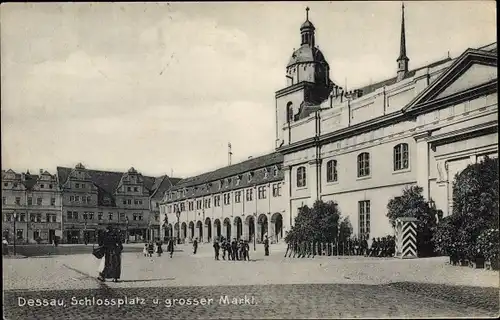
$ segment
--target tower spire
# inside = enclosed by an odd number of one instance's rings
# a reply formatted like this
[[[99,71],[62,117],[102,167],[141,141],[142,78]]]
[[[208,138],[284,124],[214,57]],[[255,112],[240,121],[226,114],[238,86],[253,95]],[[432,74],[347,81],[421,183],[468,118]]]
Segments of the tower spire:
[[[308,19],[308,15],[310,8],[308,7],[306,7],[306,21],[310,20]]]
[[[408,66],[409,58],[407,57],[406,50],[405,24],[405,22],[404,1],[402,4],[402,12],[401,29],[400,48],[400,52],[399,56],[397,60],[398,65],[397,80],[399,81],[405,78],[406,75],[408,71]]]
[[[301,33],[301,46],[304,45],[309,45],[310,47],[314,47],[315,45],[315,39],[314,34],[315,28],[313,24],[309,21],[309,12],[310,8],[306,6],[306,21],[302,24],[300,29]]]

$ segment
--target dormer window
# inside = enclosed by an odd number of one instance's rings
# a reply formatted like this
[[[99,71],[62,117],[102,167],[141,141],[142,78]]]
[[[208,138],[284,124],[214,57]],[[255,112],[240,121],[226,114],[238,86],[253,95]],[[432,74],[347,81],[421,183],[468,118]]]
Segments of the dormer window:
[[[273,168],[273,176],[276,177],[278,176],[278,168],[279,167],[275,166]]]
[[[231,178],[227,178],[226,181],[226,187],[229,187],[231,183]]]
[[[248,175],[248,181],[251,181],[254,175],[254,172],[249,172]]]
[[[220,180],[219,183],[219,191],[223,186],[223,180]]]
[[[236,185],[239,185],[242,177],[243,176],[239,175],[236,177]]]
[[[267,168],[265,168],[263,169],[264,175],[264,179],[267,179],[269,174],[269,172]]]

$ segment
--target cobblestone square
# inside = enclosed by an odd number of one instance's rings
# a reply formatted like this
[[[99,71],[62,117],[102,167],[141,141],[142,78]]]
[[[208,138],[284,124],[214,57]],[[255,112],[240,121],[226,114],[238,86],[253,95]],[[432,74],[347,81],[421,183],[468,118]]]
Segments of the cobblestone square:
[[[296,259],[284,258],[282,247],[275,246],[268,257],[264,256],[261,248],[251,252],[252,261],[214,261],[210,245],[202,245],[196,255],[192,254],[191,247],[186,245],[170,259],[168,255],[149,258],[135,252],[123,253],[121,283],[101,283],[95,279],[98,260],[87,254],[18,259],[4,259],[4,306],[7,319],[79,318],[84,319],[135,319],[147,316],[156,319],[185,318],[316,318],[386,317],[491,317],[498,314],[498,272],[450,266],[444,258],[405,260],[352,257],[321,257]],[[28,306],[29,299],[64,299],[64,306]],[[187,299],[213,299],[211,304],[188,305]],[[97,305],[105,300],[128,301],[122,305]],[[131,304],[133,298],[144,299],[142,303]],[[83,305],[76,302],[89,297]],[[238,304],[232,304],[232,298],[237,298]]]

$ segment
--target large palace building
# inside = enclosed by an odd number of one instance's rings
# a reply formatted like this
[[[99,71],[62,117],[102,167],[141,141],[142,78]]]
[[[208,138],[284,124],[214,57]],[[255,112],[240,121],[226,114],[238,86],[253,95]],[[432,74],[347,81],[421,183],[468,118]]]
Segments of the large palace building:
[[[403,7],[399,56],[395,53],[395,76],[389,79],[347,92],[331,80],[328,62],[315,43],[315,28],[308,16],[300,28],[300,48],[294,52],[286,67],[287,86],[276,92],[276,153],[253,159],[195,177],[182,180],[165,194],[160,210],[165,235],[179,235],[181,239],[210,241],[215,236],[252,239],[254,234],[259,242],[267,233],[273,241],[279,241],[294,222],[301,205],[311,205],[317,200],[336,201],[343,215],[349,217],[356,235],[380,237],[393,232],[386,215],[388,200],[401,194],[405,186],[421,185],[425,197],[446,215],[451,212],[453,179],[456,173],[485,156],[496,157],[498,153],[497,60],[497,43],[474,49],[468,49],[456,58],[446,58],[416,69],[411,70],[406,50],[404,11]]]

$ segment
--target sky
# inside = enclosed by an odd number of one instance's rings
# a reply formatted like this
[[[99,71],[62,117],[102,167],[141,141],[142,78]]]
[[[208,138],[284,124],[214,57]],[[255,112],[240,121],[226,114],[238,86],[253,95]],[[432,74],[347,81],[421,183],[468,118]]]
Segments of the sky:
[[[228,142],[232,144],[233,163],[274,151],[275,134],[275,92],[286,86],[285,67],[294,49],[300,46],[300,26],[305,20],[305,7],[310,6],[309,17],[316,27],[316,43],[330,64],[330,79],[351,89],[395,76],[400,37],[401,2],[347,2],[153,3],[2,3],[0,10],[1,64],[1,119],[2,169],[37,172],[40,168],[55,173],[57,166],[73,167],[78,163],[95,170],[126,171],[132,166],[145,175],[156,176],[173,173],[174,177],[189,177],[227,165]],[[468,48],[476,48],[496,41],[496,7],[494,1],[475,1],[413,2],[405,2],[406,41],[411,70],[450,55],[455,58]]]

